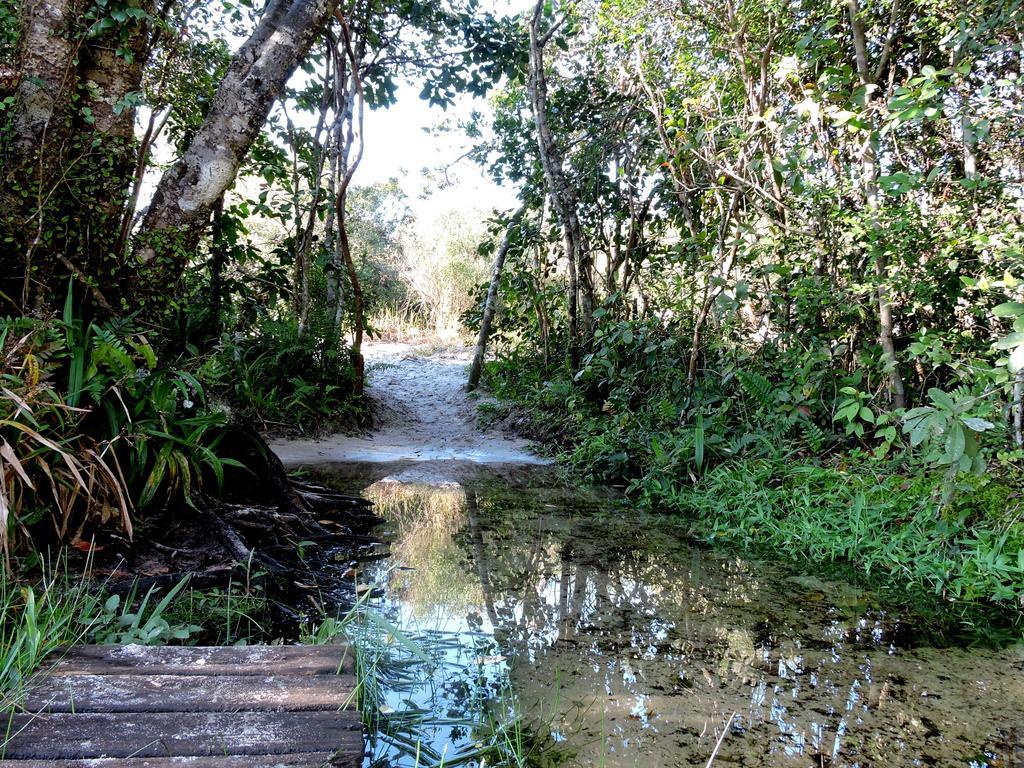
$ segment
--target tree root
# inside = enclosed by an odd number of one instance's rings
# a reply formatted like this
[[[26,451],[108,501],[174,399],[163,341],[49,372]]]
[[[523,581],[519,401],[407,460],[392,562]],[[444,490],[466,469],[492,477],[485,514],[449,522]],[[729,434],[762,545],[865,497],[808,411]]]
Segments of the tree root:
[[[291,479],[275,455],[257,433],[240,430],[228,453],[248,467],[246,472],[235,469],[226,478],[223,498],[196,496],[189,510],[169,510],[160,518],[149,519],[122,563],[117,564],[115,573],[163,573],[123,579],[107,586],[113,592],[143,591],[153,587],[168,587],[189,576],[191,587],[225,587],[233,580],[238,584],[241,570],[246,584],[258,586],[277,622],[296,623],[304,612],[322,610],[323,602],[340,603],[354,598],[354,587],[337,555],[347,547],[355,558],[357,550],[379,542],[366,534],[380,521],[367,500],[343,494],[326,487]]]

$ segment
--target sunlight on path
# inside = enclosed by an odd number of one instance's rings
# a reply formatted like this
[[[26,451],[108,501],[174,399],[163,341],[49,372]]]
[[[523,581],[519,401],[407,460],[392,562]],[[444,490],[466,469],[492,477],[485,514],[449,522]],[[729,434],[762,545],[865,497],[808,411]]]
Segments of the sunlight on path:
[[[371,434],[360,436],[334,435],[318,440],[279,440],[272,443],[272,448],[287,465],[331,461],[387,462],[407,460],[420,461],[463,461],[491,464],[544,464],[548,461],[532,453],[529,441],[504,436],[498,431],[482,432],[476,426],[476,400],[465,392],[466,370],[470,358],[468,351],[442,352],[420,357],[411,344],[378,342],[364,348],[369,373],[367,391],[375,404],[376,430]]]

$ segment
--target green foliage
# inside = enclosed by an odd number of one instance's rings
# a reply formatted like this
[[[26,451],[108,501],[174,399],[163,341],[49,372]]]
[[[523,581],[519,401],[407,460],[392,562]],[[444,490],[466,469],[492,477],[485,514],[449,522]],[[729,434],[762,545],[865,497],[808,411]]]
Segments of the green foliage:
[[[197,375],[206,387],[229,403],[236,418],[261,424],[265,428],[306,431],[323,431],[333,425],[350,425],[364,416],[363,404],[352,397],[355,375],[348,352],[333,334],[321,335],[312,330],[300,336],[295,319],[266,320],[251,333],[224,338],[218,351],[203,364]]]
[[[969,415],[976,406],[979,398],[961,396],[956,398],[937,388],[932,388],[928,392],[932,405],[912,409],[903,416],[903,431],[907,434],[912,447],[925,447],[924,461],[934,465],[948,468],[952,473],[963,472],[984,473],[985,462],[980,449],[980,434],[995,428],[993,423],[977,416]]]
[[[548,119],[572,195],[566,196],[542,172],[528,89],[512,83],[494,102],[493,136],[478,151],[494,178],[518,182],[532,232],[510,250],[495,333],[496,359],[486,372],[493,391],[525,408],[538,435],[553,437],[567,466],[590,477],[620,482],[652,506],[694,517],[702,535],[793,552],[814,562],[840,560],[957,599],[1009,604],[1022,585],[1018,562],[1021,532],[1008,488],[1019,481],[1024,355],[1021,188],[1005,171],[1021,164],[1022,79],[1003,51],[1016,45],[1020,3],[987,3],[970,8],[918,4],[893,13],[879,4],[740,3],[725,17],[708,1],[601,0],[568,10],[559,45],[546,46]],[[560,216],[550,214],[560,197],[576,208],[588,257],[575,262],[577,288],[566,265]],[[570,300],[587,301],[590,281],[595,309],[580,364],[573,357],[567,332]]]
[[[954,503],[943,507],[932,491],[936,480],[926,475],[909,476],[891,472],[891,467],[869,463],[821,465],[770,460],[750,460],[722,464],[695,484],[671,483],[647,490],[646,503],[685,516],[698,536],[712,542],[726,542],[809,563],[850,565],[865,575],[894,582],[964,604],[977,602],[1001,604],[1020,620],[1018,597],[1024,590],[1024,524],[1012,482],[977,477],[966,482],[969,487]]]
[[[54,568],[45,572],[37,584],[15,582],[6,574],[0,575],[0,613],[4,618],[0,625],[0,707],[6,710],[14,703],[24,683],[46,656],[60,647],[83,641],[89,636],[89,626],[80,622],[80,618],[94,607],[95,599],[82,582],[73,580],[62,568]]]
[[[164,645],[171,642],[188,640],[191,635],[203,629],[199,625],[170,624],[165,616],[169,608],[189,582],[186,576],[164,594],[152,607],[148,604],[156,597],[156,587],[151,587],[136,607],[134,590],[124,599],[115,593],[101,603],[97,599],[94,611],[88,611],[78,620],[89,627],[91,634],[99,644],[121,644]]]
[[[188,372],[157,368],[155,353],[143,336],[126,321],[84,325],[71,314],[70,302],[62,320],[7,319],[0,322],[0,347],[4,360],[0,381],[0,465],[4,480],[0,492],[0,542],[5,555],[38,537],[64,540],[83,536],[86,525],[117,525],[131,535],[133,510],[183,501],[208,478],[221,483],[225,465],[236,462],[218,457],[216,449],[227,423],[227,413],[208,404],[198,379]]]

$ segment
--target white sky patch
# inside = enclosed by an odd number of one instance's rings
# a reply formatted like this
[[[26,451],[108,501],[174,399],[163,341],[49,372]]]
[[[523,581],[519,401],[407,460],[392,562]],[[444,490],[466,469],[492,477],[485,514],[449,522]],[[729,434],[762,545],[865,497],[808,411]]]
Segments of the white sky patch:
[[[396,103],[388,109],[367,110],[365,117],[365,153],[352,183],[359,185],[368,185],[395,177],[408,197],[410,206],[419,221],[429,220],[449,211],[479,211],[487,215],[494,207],[503,210],[516,207],[515,189],[495,184],[480,166],[468,159],[459,159],[470,147],[470,140],[458,129],[440,133],[429,130],[442,123],[469,120],[474,110],[488,116],[490,110],[486,101],[464,95],[457,98],[455,106],[444,111],[419,98],[417,86],[403,85],[398,90]],[[440,167],[448,167],[446,179]]]

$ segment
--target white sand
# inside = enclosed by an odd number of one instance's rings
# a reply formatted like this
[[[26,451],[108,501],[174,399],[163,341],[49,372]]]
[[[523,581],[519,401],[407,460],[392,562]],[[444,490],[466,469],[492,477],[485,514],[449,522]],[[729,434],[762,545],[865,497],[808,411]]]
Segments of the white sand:
[[[466,369],[470,360],[470,351],[442,352],[425,357],[416,354],[412,344],[375,342],[363,346],[368,373],[367,393],[374,402],[375,432],[362,436],[336,434],[317,440],[277,440],[270,445],[286,465],[349,461],[359,462],[428,461],[465,461],[486,464],[544,464],[549,462],[531,452],[529,441],[504,436],[498,431],[481,431],[477,426],[477,400],[465,391]]]

